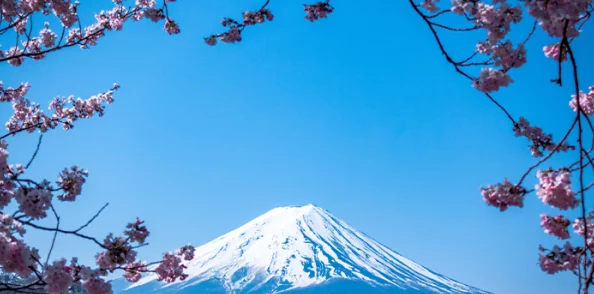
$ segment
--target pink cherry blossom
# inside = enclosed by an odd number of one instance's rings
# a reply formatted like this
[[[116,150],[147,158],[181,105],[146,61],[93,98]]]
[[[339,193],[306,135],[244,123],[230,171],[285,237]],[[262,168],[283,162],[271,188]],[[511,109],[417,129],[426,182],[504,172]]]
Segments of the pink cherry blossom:
[[[78,195],[80,195],[82,191],[82,186],[86,181],[85,177],[88,177],[88,171],[81,169],[76,166],[72,166],[71,170],[65,169],[62,172],[59,176],[57,183],[60,189],[64,190],[64,194],[57,197],[62,201],[74,201]]]
[[[567,60],[567,50],[563,50],[563,52],[561,55],[561,46],[558,44],[554,44],[552,45],[548,45],[543,47],[543,51],[546,57],[550,58],[558,62],[560,57],[562,62]]]
[[[493,51],[493,55],[494,65],[502,67],[505,70],[512,68],[518,68],[526,63],[526,51],[523,45],[521,44],[516,48],[518,49],[514,49],[512,44],[509,40],[504,43],[498,45],[494,47]]]
[[[88,294],[111,294],[112,292],[112,288],[111,284],[105,281],[104,279],[97,276],[95,276],[84,280],[82,284],[87,293]]]
[[[109,234],[105,239],[103,244],[106,249],[105,251],[99,252],[96,256],[96,261],[100,268],[110,270],[116,267],[116,266],[128,264],[134,262],[137,254],[132,248],[125,238],[119,237],[114,237],[113,234]]]
[[[439,2],[439,0],[423,0],[423,1],[420,5],[428,11],[431,12],[435,12],[439,11],[439,9],[436,5],[436,2]]]
[[[584,14],[588,11],[588,7],[591,3],[591,0],[573,0],[569,1],[565,0],[552,0],[544,1],[530,0],[528,1],[523,1],[526,8],[528,8],[528,14],[535,18],[539,23],[542,29],[551,36],[562,38],[565,32],[566,36],[570,38],[576,37],[580,34],[576,25]],[[567,21],[569,25],[565,25]]]
[[[159,265],[155,270],[155,272],[158,276],[158,281],[164,280],[167,282],[175,282],[179,278],[180,280],[184,280],[189,276],[182,271],[186,268],[185,265],[181,264],[181,258],[175,254],[169,253],[165,253],[162,261]]]
[[[573,223],[572,227],[573,227],[576,234],[580,236],[584,237],[586,232],[586,228],[587,226],[587,232],[588,238],[594,238],[594,223],[592,219],[592,212],[590,215],[586,217],[586,224],[588,225],[584,226],[584,220],[582,217],[576,218],[576,219]]]
[[[139,244],[143,244],[150,233],[147,229],[143,224],[144,222],[137,218],[135,222],[134,223],[130,223],[126,226],[127,230],[123,233],[128,237],[130,242],[138,242]]]
[[[46,266],[44,280],[48,284],[47,289],[48,293],[57,293],[61,294],[64,293],[68,293],[68,289],[72,283],[73,279],[71,275],[66,270],[66,259],[59,259],[61,260],[54,261],[52,265]]]
[[[483,92],[487,93],[497,91],[502,87],[508,86],[513,80],[506,73],[501,70],[497,70],[492,68],[483,68],[480,73],[479,77],[473,81],[473,87]]]
[[[552,217],[545,214],[540,214],[541,221],[541,225],[544,229],[545,233],[558,237],[560,239],[568,239],[569,237],[568,226],[570,225],[570,221],[566,218],[561,215],[556,216]]]
[[[133,283],[139,281],[142,276],[142,272],[147,271],[146,264],[145,262],[136,262],[129,264],[124,267],[125,272],[124,274],[124,278],[128,281]]]
[[[323,2],[319,2],[315,4],[312,5],[304,4],[304,9],[306,13],[305,19],[310,21],[313,22],[319,19],[323,18],[327,18],[327,15],[333,12],[334,8],[329,4],[329,1],[325,1]]]
[[[539,262],[542,270],[550,274],[554,274],[561,271],[572,271],[578,266],[579,262],[579,254],[580,250],[579,248],[575,248],[568,242],[566,242],[563,248],[556,246],[549,252],[551,253],[546,254],[544,249],[540,247]]]
[[[271,21],[272,21],[274,17],[271,11],[265,8],[263,8],[255,12],[253,12],[247,11],[243,13],[243,23],[246,25],[253,25],[265,22],[266,20]]]
[[[178,27],[177,23],[170,19],[167,19],[164,29],[167,33],[172,34],[179,34],[180,32],[179,25]]]
[[[50,48],[54,46],[57,39],[57,35],[52,31],[49,28],[49,23],[45,22],[45,28],[40,31],[40,38],[39,36],[40,41],[46,48]]]
[[[563,210],[574,208],[579,204],[579,202],[571,188],[570,172],[566,170],[554,170],[551,169],[543,171],[537,171],[537,177],[540,181],[535,187],[536,193],[538,196],[544,203]]]
[[[37,249],[31,248],[21,240],[17,239],[7,232],[0,232],[0,266],[4,272],[14,273],[23,278],[29,277],[32,273],[31,268],[36,268],[36,260],[40,259]]]
[[[47,215],[46,211],[50,208],[51,202],[53,195],[50,191],[43,187],[39,188],[29,188],[22,186],[16,190],[14,197],[19,204],[19,210],[28,216],[34,219],[38,219],[45,218]]]
[[[589,92],[587,93],[580,91],[579,96],[579,103],[580,107],[585,114],[589,116],[591,116],[594,112],[594,86],[590,86],[589,88]],[[575,93],[574,95],[571,95],[571,100],[569,104],[575,113],[576,112],[578,111],[578,104]]]
[[[506,178],[503,183],[492,186],[490,185],[486,188],[481,188],[481,193],[485,201],[488,205],[496,207],[500,209],[500,211],[505,211],[508,207],[512,206],[523,207],[523,201],[526,191],[523,187],[511,184]]]
[[[193,259],[194,258],[195,248],[193,245],[189,244],[177,250],[176,253],[179,256],[183,256],[184,260],[189,261]]]
[[[543,156],[543,151],[548,150],[548,151],[563,152],[570,150],[575,150],[575,146],[570,145],[566,142],[564,142],[555,150],[557,144],[552,141],[552,135],[548,134],[544,134],[541,128],[536,126],[531,126],[528,120],[527,121],[524,117],[520,117],[519,121],[515,124],[513,130],[516,136],[523,136],[533,143],[530,147],[531,154],[536,157]]]

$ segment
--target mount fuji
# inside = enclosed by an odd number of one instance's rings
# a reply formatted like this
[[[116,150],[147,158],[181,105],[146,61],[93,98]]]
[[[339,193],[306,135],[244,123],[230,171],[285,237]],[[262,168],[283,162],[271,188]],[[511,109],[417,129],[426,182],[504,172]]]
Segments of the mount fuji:
[[[147,275],[134,284],[125,284],[122,279],[114,281],[114,291],[118,286],[123,290],[115,292],[125,294],[150,293],[238,293],[252,293],[256,294],[273,293],[302,294],[335,293],[393,294],[398,293],[488,293],[436,273],[396,253],[334,216],[325,209],[312,205],[275,208],[240,227],[196,249],[195,258],[185,263],[189,276],[186,280],[168,284],[157,281],[156,275]]]

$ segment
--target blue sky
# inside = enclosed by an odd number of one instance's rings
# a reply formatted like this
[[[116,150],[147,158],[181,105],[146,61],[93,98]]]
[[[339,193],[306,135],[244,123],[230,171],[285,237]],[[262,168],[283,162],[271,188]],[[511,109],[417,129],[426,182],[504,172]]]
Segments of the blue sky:
[[[145,21],[127,25],[123,31],[109,34],[90,50],[67,49],[38,62],[28,60],[19,69],[0,64],[4,85],[13,87],[26,80],[32,85],[29,98],[45,104],[56,95],[90,96],[105,90],[117,81],[122,87],[103,117],[79,122],[72,131],[55,130],[45,136],[42,148],[29,172],[32,177],[54,179],[62,168],[76,164],[88,169],[91,175],[78,202],[58,205],[64,227],[77,227],[108,201],[109,207],[86,231],[101,238],[110,231],[121,232],[127,222],[140,215],[151,231],[150,246],[139,250],[142,258],[151,260],[190,241],[197,246],[229,231],[274,207],[315,203],[398,252],[442,274],[496,293],[566,293],[575,289],[575,280],[570,274],[547,275],[538,268],[537,246],[557,244],[539,228],[539,213],[555,211],[544,206],[533,194],[527,197],[524,209],[511,209],[503,214],[483,203],[478,188],[506,177],[516,180],[533,162],[524,139],[514,137],[507,118],[444,61],[429,31],[405,0],[366,4],[360,1],[335,2],[336,11],[330,18],[313,24],[303,20],[302,2],[273,1],[269,8],[276,14],[273,22],[246,30],[241,44],[207,47],[201,38],[219,30],[222,16],[239,17],[242,11],[259,7],[259,1],[222,1],[207,0],[172,3],[169,11],[180,24],[182,34],[169,37],[160,25]],[[525,116],[559,138],[573,119],[568,104],[572,90],[546,82],[556,76],[555,63],[543,57],[541,47],[551,41],[539,31],[528,45],[528,64],[513,73],[514,84],[495,96],[516,116]],[[78,256],[89,263],[98,249],[91,243],[60,236],[54,256]],[[38,135],[31,134],[10,138],[10,162],[26,162],[34,150]],[[464,58],[481,36],[448,34],[448,44],[455,56]],[[580,64],[593,64],[591,26],[586,26],[583,39],[574,45]],[[83,1],[80,12],[90,17],[93,11],[110,8],[110,1]],[[47,249],[51,235],[31,232],[29,240]],[[582,85],[592,84],[593,68],[581,66]],[[7,120],[12,110],[9,105],[1,107],[0,115]],[[517,36],[528,31],[528,24],[514,27]],[[561,155],[550,164],[560,164],[569,157]],[[535,184],[532,175],[527,186]]]

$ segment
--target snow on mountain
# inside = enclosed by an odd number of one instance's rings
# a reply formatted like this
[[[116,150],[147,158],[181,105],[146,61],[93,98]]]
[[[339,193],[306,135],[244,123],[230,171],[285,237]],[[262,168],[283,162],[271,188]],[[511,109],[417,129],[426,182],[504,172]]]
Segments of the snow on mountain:
[[[487,293],[433,272],[387,248],[323,209],[312,205],[296,207],[284,207],[276,208],[258,217],[244,225],[196,249],[195,259],[186,263],[188,279],[171,284],[157,283],[155,275],[149,275],[127,288],[126,292],[154,293],[171,292],[196,293],[188,290],[209,285],[219,285],[219,290],[210,292],[201,289],[200,293],[271,293],[284,292],[324,285],[334,281],[353,282],[375,288],[394,291],[385,293]]]

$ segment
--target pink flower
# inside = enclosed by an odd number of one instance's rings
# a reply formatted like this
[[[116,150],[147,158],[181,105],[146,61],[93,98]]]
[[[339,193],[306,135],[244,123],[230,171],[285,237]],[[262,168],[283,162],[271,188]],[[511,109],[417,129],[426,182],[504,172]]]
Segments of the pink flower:
[[[189,244],[177,250],[176,253],[179,256],[183,256],[184,260],[189,261],[193,259],[194,258],[195,248],[193,245]]]
[[[579,252],[582,250],[578,248],[573,248],[569,242],[566,242],[563,248],[556,246],[547,254],[545,254],[545,250],[540,247],[539,262],[542,270],[550,274],[554,274],[561,271],[571,271],[575,270],[579,263]]]
[[[165,253],[162,261],[159,265],[155,270],[155,272],[158,276],[159,281],[165,280],[167,282],[175,282],[179,278],[180,280],[184,280],[189,276],[182,271],[186,268],[181,262],[181,258],[175,254],[169,253]]]
[[[579,103],[580,107],[585,114],[589,116],[593,114],[594,114],[594,86],[590,86],[592,87],[589,87],[589,93],[584,93],[586,92],[580,91],[579,96]],[[575,113],[576,112],[578,111],[578,103],[575,94],[570,97],[572,98],[569,104]]]
[[[523,207],[523,199],[526,191],[523,187],[511,184],[506,178],[502,184],[497,184],[494,186],[489,185],[487,188],[481,188],[481,193],[485,201],[488,205],[496,207],[500,209],[500,211],[505,211],[508,207],[513,206]]]
[[[128,237],[130,242],[137,242],[140,244],[144,244],[145,241],[149,234],[149,232],[146,227],[147,226],[141,225],[145,222],[137,218],[135,222],[134,223],[130,223],[126,226],[127,230],[123,233]]]
[[[50,48],[53,47],[57,38],[57,35],[49,29],[49,24],[46,22],[45,28],[40,31],[40,41],[46,48]]]
[[[539,23],[542,29],[551,36],[562,38],[564,34],[569,38],[577,37],[579,32],[576,26],[583,15],[588,11],[588,7],[591,3],[591,0],[573,0],[569,1],[565,0],[559,0],[537,1],[532,0],[530,1],[523,1],[527,9],[528,7],[528,14],[534,17]],[[569,25],[565,25],[567,21]]]
[[[586,228],[587,226],[587,231],[588,237],[589,239],[594,238],[594,224],[592,220],[592,213],[590,213],[590,215],[586,217],[586,226],[584,224],[584,219],[580,217],[575,220],[573,224],[574,232],[580,236],[584,237],[586,232]]]
[[[210,36],[204,39],[206,44],[211,45],[209,46],[213,46],[217,44],[217,41],[216,36]]]
[[[112,292],[112,287],[110,283],[108,283],[103,279],[95,276],[91,278],[84,280],[83,284],[82,284],[87,293],[88,294],[111,294]]]
[[[512,44],[509,40],[504,43],[498,45],[494,47],[493,52],[494,65],[501,66],[505,70],[512,68],[518,68],[526,63],[526,50],[522,44],[519,45],[517,49],[514,49]]]
[[[113,237],[113,234],[110,233],[106,238],[103,245],[105,246],[106,250],[101,252],[96,255],[96,261],[99,266],[101,270],[113,270],[116,266],[121,265],[132,263],[134,262],[136,257],[136,253],[125,239],[121,237]]]
[[[52,193],[45,188],[29,188],[22,186],[16,190],[14,197],[19,204],[19,210],[28,216],[34,219],[41,219],[47,217],[46,211],[50,208],[52,197],[53,197]]]
[[[558,44],[554,44],[552,45],[548,45],[543,47],[543,51],[546,57],[550,58],[558,62],[560,57],[562,62],[567,60],[567,50],[563,50],[563,54],[561,54],[561,46]]]
[[[64,293],[68,293],[68,289],[72,283],[73,279],[71,275],[66,271],[66,259],[59,259],[61,260],[54,261],[52,266],[46,266],[44,280],[48,285],[47,291],[50,293],[57,293],[61,294]]]
[[[569,237],[568,226],[570,225],[570,221],[566,218],[560,215],[554,217],[548,216],[545,214],[540,214],[541,221],[540,225],[545,229],[545,233],[558,237],[560,239],[568,239]]]
[[[321,18],[327,18],[327,15],[333,12],[334,8],[329,4],[329,1],[325,1],[323,2],[319,2],[315,4],[312,5],[304,4],[304,9],[306,13],[305,19],[310,21],[313,22]]]
[[[439,2],[439,0],[423,0],[423,1],[420,5],[428,11],[431,12],[435,12],[439,11],[439,9],[436,5],[436,2]]]
[[[80,195],[82,191],[82,186],[86,181],[85,177],[88,177],[88,171],[81,169],[76,166],[72,166],[71,170],[65,169],[61,173],[57,182],[59,188],[65,191],[63,195],[58,196],[58,199],[62,201],[74,201],[78,195]]]
[[[271,11],[265,8],[263,8],[258,11],[254,12],[247,11],[243,13],[243,23],[246,25],[254,25],[256,24],[265,22],[265,20],[272,21],[274,17]]]
[[[180,30],[177,24],[173,20],[169,19],[167,19],[164,29],[167,33],[172,34],[179,34],[180,32]]]
[[[138,281],[142,277],[141,273],[147,271],[146,264],[147,263],[141,262],[136,262],[126,265],[124,268],[125,271],[124,278],[128,281],[133,283]]]
[[[556,145],[552,140],[552,135],[543,133],[542,129],[536,126],[530,126],[530,122],[521,116],[519,120],[514,126],[513,131],[515,132],[515,136],[524,136],[533,143],[530,147],[531,152],[533,156],[538,157],[542,156],[544,150],[559,152],[562,152],[575,149],[575,146],[570,145],[566,142],[564,142],[555,150]]]
[[[9,273],[14,273],[23,278],[27,278],[33,273],[31,268],[36,268],[36,260],[40,259],[37,249],[33,248],[33,249],[28,246],[21,240],[14,238],[11,234],[4,232],[0,232],[0,265],[3,271]]]
[[[475,79],[473,83],[473,87],[483,92],[487,93],[495,91],[498,91],[500,87],[505,87],[509,85],[513,81],[505,72],[491,68],[483,68],[480,73],[479,78]]]
[[[579,203],[578,199],[575,198],[575,193],[571,190],[570,172],[562,169],[556,170],[549,169],[544,171],[537,171],[537,177],[540,181],[535,187],[536,193],[543,203],[553,206],[562,210],[566,210],[570,208],[575,208]]]

